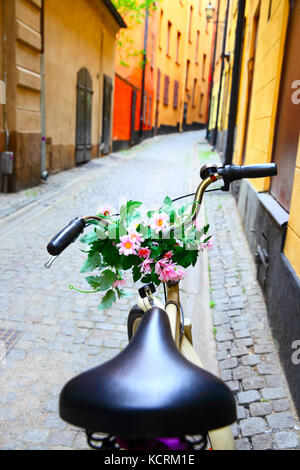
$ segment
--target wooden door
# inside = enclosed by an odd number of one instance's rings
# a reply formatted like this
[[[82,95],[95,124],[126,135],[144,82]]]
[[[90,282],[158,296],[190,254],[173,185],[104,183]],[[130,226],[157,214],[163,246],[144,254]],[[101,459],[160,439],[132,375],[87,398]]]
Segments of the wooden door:
[[[113,88],[112,83],[112,79],[104,74],[103,91],[103,110],[102,133],[102,150],[103,154],[107,154],[110,152],[111,140],[111,117],[112,95],[112,90]]]
[[[77,79],[77,99],[76,122],[76,162],[77,164],[89,162],[91,158],[90,152],[92,148],[91,138],[92,120],[92,100],[93,94],[91,77],[87,69],[83,68],[78,72]]]

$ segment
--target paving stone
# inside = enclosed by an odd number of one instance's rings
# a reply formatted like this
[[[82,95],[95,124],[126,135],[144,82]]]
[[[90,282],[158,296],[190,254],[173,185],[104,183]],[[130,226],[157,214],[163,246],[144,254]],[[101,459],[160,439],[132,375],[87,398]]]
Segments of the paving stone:
[[[221,333],[217,332],[216,335],[216,340],[220,342],[226,342],[233,339],[233,334],[229,332]]]
[[[235,392],[239,391],[240,387],[239,386],[239,382],[237,381],[229,381],[225,384],[234,392]]]
[[[276,433],[275,433],[274,437],[278,448],[280,450],[294,449],[298,447],[299,445],[299,439],[298,435],[294,432],[288,431],[284,431]]]
[[[240,347],[233,347],[230,352],[232,357],[237,357],[241,358],[243,356],[248,354],[248,349],[244,346]]]
[[[254,435],[264,433],[266,429],[266,425],[264,419],[262,418],[256,417],[252,417],[254,418],[249,418],[245,420],[241,420],[240,424],[242,436],[245,437],[253,436]]]
[[[231,348],[231,342],[229,341],[225,342],[222,342],[217,344],[217,348],[219,352],[220,351],[225,350],[223,349],[230,350]]]
[[[237,393],[237,397],[240,404],[248,404],[260,400],[260,396],[258,392],[255,390],[249,390],[249,391]]]
[[[266,344],[256,345],[254,346],[254,350],[256,354],[270,353],[273,352],[274,348],[274,346],[272,344],[268,343]]]
[[[250,443],[248,439],[246,438],[242,438],[244,439],[237,439],[235,442],[236,450],[240,451],[245,450],[251,450],[252,448]]]
[[[222,360],[227,359],[229,354],[227,350],[221,350],[223,351],[219,351],[217,354],[217,357],[219,361]]]
[[[222,370],[220,374],[220,378],[224,381],[227,382],[225,381],[230,381],[232,378],[232,370],[228,369],[224,370]]]
[[[288,410],[290,405],[289,406],[289,401],[286,399],[278,399],[280,400],[276,400],[272,401],[273,410],[276,412],[284,411]]]
[[[220,362],[220,366],[221,370],[229,369],[233,369],[233,368],[237,367],[238,363],[237,359],[235,358],[229,358],[231,359],[227,359]]]
[[[264,375],[276,375],[276,374],[278,371],[278,369],[273,365],[264,364],[260,364],[257,366],[257,370],[259,374]]]
[[[49,434],[49,430],[43,429],[30,429],[25,433],[24,438],[23,438],[25,442],[33,443],[37,443],[44,442],[46,441]]]
[[[266,376],[266,383],[267,387],[275,387],[282,386],[284,382],[282,377],[279,375],[273,375],[271,376]]]
[[[251,403],[249,408],[251,416],[255,417],[264,416],[268,415],[272,413],[272,407],[271,403],[267,402],[258,402],[256,403]]]
[[[291,413],[287,412],[284,412],[280,413],[276,413],[266,417],[269,425],[272,429],[280,429],[293,428],[295,424],[295,420]]]
[[[265,385],[263,378],[257,376],[253,376],[253,377],[246,378],[242,380],[243,389],[246,391],[248,390],[257,389],[263,388]]]
[[[233,370],[233,379],[235,380],[239,380],[253,376],[252,375],[251,368],[247,366],[240,366]]]
[[[52,447],[53,446],[57,446],[70,447],[71,449],[74,438],[73,434],[67,431],[54,431],[53,433],[52,431],[48,439],[48,445]]]
[[[247,329],[242,329],[235,332],[235,334],[236,338],[240,339],[241,338],[246,338],[251,336],[250,331]]]
[[[237,408],[237,416],[238,420],[245,419],[246,417],[246,412],[245,407],[241,406],[238,405]]]
[[[267,434],[262,434],[252,437],[251,441],[252,439],[253,450],[272,450],[273,446],[272,441],[272,436]]]
[[[260,361],[261,361],[259,356],[254,354],[247,354],[249,355],[244,355],[241,359],[242,366],[243,365],[254,366],[260,363]]]
[[[271,388],[263,388],[261,391],[264,399],[268,400],[272,400],[276,399],[285,398],[286,396],[286,392],[284,388],[282,387],[275,387]]]

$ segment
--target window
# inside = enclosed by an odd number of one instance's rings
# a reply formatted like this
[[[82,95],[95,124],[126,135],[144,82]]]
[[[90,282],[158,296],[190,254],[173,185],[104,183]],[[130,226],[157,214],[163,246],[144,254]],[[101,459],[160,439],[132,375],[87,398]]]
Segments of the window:
[[[178,30],[177,35],[177,42],[176,59],[176,63],[179,64],[180,50],[181,38],[181,34]]]
[[[192,27],[193,11],[193,6],[191,6],[190,9],[189,27],[189,33],[188,38],[189,42],[192,42]]]
[[[200,103],[199,112],[199,116],[202,117],[203,115],[203,107],[204,95],[202,92],[200,95]]]
[[[206,62],[206,54],[204,54],[203,57],[202,73],[202,80],[205,80],[205,76]]]
[[[198,30],[197,32],[196,47],[195,59],[195,63],[198,64],[199,47],[200,39],[200,31]]]
[[[170,56],[170,52],[171,36],[171,32],[172,24],[169,20],[168,22],[168,26],[167,37],[167,48],[166,52],[167,56],[171,57]]]
[[[169,91],[170,77],[167,75],[165,75],[164,88],[164,105],[167,106],[168,106],[169,98]]]
[[[151,119],[152,103],[152,96],[149,96],[149,103],[148,118],[148,127],[152,126],[151,125]]]
[[[202,1],[203,0],[198,0],[198,12],[201,16]]]
[[[160,95],[161,79],[161,73],[160,69],[157,69],[157,100],[159,103],[160,99]]]
[[[162,34],[163,18],[163,11],[162,9],[160,15],[159,32],[159,47],[161,50],[162,46],[161,44],[162,38]]]
[[[173,104],[173,108],[176,109],[178,108],[178,103],[179,87],[179,83],[176,79],[174,82],[174,91]]]
[[[143,120],[144,125],[146,125],[147,111],[147,101],[148,103],[147,91],[145,91],[144,100],[143,118]]]
[[[186,71],[185,89],[188,90],[189,80],[189,74],[190,64],[190,60],[187,60]]]
[[[194,79],[193,89],[192,102],[192,106],[195,107],[196,103],[195,104],[196,97],[197,81],[197,79]]]

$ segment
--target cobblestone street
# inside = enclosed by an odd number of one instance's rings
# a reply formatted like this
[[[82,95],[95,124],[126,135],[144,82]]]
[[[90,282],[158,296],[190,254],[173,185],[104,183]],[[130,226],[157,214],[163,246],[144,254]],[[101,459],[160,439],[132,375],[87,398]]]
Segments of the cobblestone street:
[[[105,202],[118,209],[120,200],[131,199],[145,202],[148,209],[156,208],[167,194],[172,198],[191,192],[195,188],[191,184],[196,149],[196,166],[213,159],[200,131],[152,138],[133,149],[51,177],[49,183],[31,191],[29,201],[26,192],[15,195],[1,196],[0,227],[1,282],[0,287],[0,330],[19,331],[19,336],[0,365],[0,449],[87,449],[85,434],[60,420],[58,413],[58,395],[63,386],[70,378],[115,356],[127,343],[126,320],[132,300],[121,300],[109,311],[97,312],[98,297],[69,290],[69,284],[84,290],[89,286],[79,272],[85,258],[78,243],[70,246],[48,271],[42,267],[47,257],[46,246],[50,239],[74,217],[93,213]],[[215,241],[215,248],[210,255],[209,264],[211,295],[211,310],[221,376],[236,393],[239,421],[233,428],[238,449],[282,449],[299,448],[299,423],[293,408],[268,325],[267,314],[261,291],[256,281],[255,268],[240,222],[233,197],[225,193],[211,193],[206,200],[206,213]]]

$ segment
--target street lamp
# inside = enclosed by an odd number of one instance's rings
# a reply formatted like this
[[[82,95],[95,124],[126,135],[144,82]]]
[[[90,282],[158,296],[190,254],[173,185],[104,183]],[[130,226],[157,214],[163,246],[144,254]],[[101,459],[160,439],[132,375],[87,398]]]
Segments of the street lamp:
[[[207,21],[211,20],[213,18],[215,9],[213,5],[211,4],[211,0],[210,0],[208,5],[205,10],[206,10],[206,15]]]

